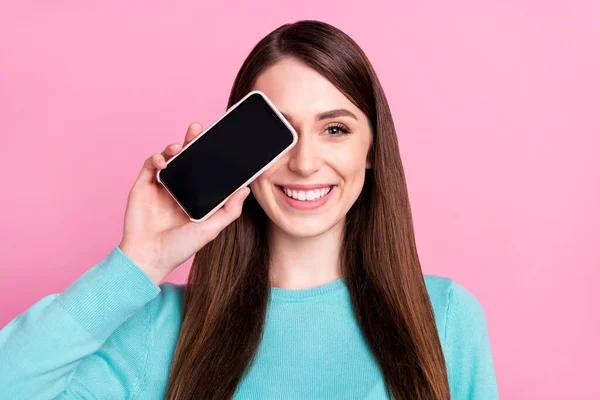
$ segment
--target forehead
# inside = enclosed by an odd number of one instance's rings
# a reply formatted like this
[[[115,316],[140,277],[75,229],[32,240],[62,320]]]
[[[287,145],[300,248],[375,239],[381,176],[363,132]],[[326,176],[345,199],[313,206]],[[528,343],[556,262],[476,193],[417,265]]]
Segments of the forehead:
[[[313,69],[292,58],[286,58],[267,68],[258,78],[253,88],[263,91],[273,102],[279,110],[293,117],[301,118],[311,117],[315,114],[326,111],[341,108],[345,108],[366,119],[365,115],[328,80]]]

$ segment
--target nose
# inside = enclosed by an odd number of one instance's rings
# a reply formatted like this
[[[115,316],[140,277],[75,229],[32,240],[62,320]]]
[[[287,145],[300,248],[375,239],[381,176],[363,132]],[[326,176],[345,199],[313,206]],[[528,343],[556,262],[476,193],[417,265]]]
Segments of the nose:
[[[309,176],[320,169],[322,164],[322,158],[319,153],[318,144],[310,135],[305,135],[299,134],[298,141],[296,145],[290,151],[290,157],[288,160],[288,165],[291,170],[303,176]]]

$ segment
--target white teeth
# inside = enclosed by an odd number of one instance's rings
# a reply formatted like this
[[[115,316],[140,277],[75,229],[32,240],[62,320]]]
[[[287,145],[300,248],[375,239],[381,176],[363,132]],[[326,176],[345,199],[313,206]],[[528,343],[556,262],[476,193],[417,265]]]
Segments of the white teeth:
[[[332,187],[313,190],[304,191],[300,190],[293,190],[283,187],[282,187],[287,196],[301,201],[311,201],[316,200],[326,195],[331,189]]]

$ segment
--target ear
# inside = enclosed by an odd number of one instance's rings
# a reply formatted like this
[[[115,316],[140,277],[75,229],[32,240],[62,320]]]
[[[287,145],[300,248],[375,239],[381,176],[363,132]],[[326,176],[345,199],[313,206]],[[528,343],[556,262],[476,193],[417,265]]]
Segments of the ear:
[[[366,164],[366,169],[372,169],[372,164],[370,159],[367,159]]]

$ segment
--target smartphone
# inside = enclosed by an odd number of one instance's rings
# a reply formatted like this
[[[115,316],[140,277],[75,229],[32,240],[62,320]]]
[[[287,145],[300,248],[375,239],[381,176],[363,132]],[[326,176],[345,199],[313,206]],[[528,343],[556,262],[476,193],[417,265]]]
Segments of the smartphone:
[[[167,162],[167,168],[157,171],[156,177],[185,212],[192,221],[199,222],[205,220],[225,204],[231,195],[239,189],[248,185],[263,172],[271,166],[298,142],[298,134],[262,91],[254,90],[231,107],[216,121]]]

